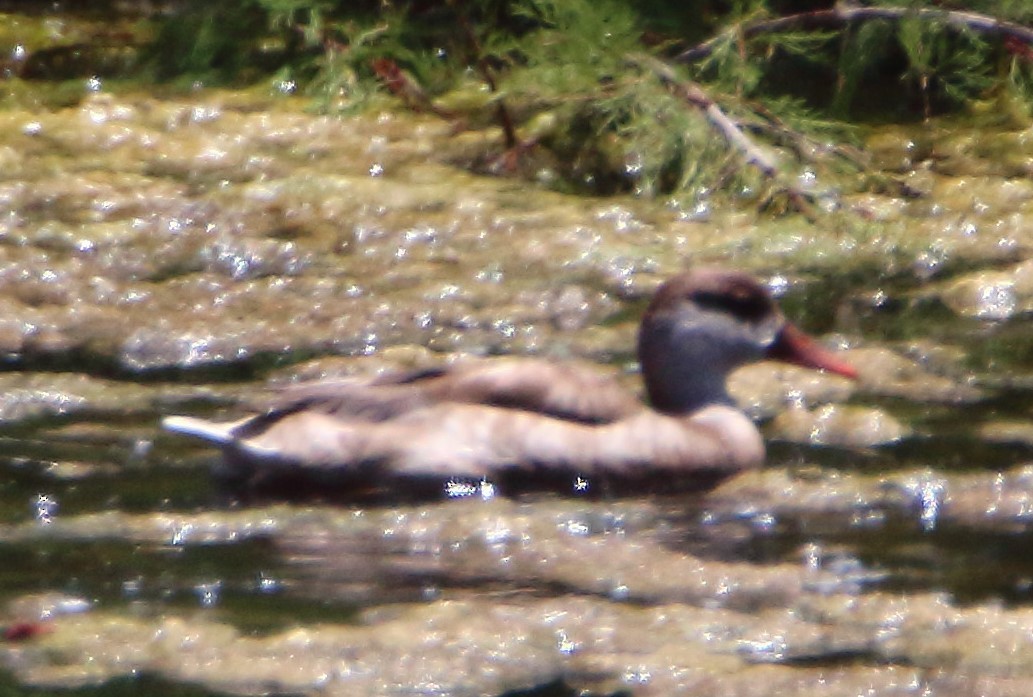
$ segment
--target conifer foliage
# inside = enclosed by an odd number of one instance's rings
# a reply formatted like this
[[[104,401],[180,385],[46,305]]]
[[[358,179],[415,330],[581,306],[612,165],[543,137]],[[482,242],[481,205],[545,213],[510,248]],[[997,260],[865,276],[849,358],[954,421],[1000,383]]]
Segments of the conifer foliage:
[[[946,114],[964,114],[973,104],[995,99],[1009,102],[1006,114],[1029,116],[1033,92],[1033,4],[1025,0],[981,0],[965,3],[877,0],[871,4],[851,6],[793,0],[696,0],[684,3],[618,0],[434,0],[347,2],[343,0],[199,0],[166,20],[155,51],[164,76],[238,81],[272,77],[301,85],[327,111],[362,109],[374,102],[435,114],[464,128],[498,128],[498,148],[469,158],[468,165],[499,174],[553,172],[555,186],[594,193],[628,190],[690,206],[718,190],[777,208],[819,214],[823,195],[799,182],[828,181],[864,169],[864,158],[850,147],[851,133],[858,123],[929,119]]]

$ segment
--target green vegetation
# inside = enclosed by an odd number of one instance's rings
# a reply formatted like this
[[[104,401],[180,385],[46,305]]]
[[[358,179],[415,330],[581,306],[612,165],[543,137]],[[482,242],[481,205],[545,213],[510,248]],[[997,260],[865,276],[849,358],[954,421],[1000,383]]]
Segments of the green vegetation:
[[[340,0],[187,0],[172,14],[151,18],[155,29],[141,46],[134,69],[173,84],[271,84],[283,92],[303,91],[322,111],[337,112],[368,108],[373,102],[436,114],[465,128],[500,127],[497,149],[470,158],[469,166],[497,173],[554,173],[550,180],[563,189],[600,193],[628,190],[690,204],[718,189],[781,209],[812,210],[821,194],[797,183],[809,179],[842,186],[871,185],[871,177],[843,178],[864,170],[864,160],[848,148],[852,127],[863,122],[903,122],[974,111],[973,105],[1001,101],[1007,108],[978,110],[1026,124],[1033,94],[1033,6],[1026,0],[981,0],[960,4],[906,0],[839,9],[802,0],[697,0],[688,3],[632,2],[625,0],[429,0],[425,2],[344,2]]]

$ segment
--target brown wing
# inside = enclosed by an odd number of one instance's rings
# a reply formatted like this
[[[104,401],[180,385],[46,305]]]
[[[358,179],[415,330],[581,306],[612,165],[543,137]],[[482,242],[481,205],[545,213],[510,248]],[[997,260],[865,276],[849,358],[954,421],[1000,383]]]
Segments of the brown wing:
[[[533,359],[495,359],[455,370],[448,376],[437,379],[427,390],[435,402],[452,402],[487,405],[541,414],[559,419],[587,423],[607,423],[621,419],[642,409],[640,401],[617,381],[613,374],[602,372],[595,368],[573,363],[565,364]]]
[[[623,418],[642,409],[640,402],[611,375],[584,366],[531,359],[492,359],[427,370],[390,373],[369,380],[347,379],[302,383],[281,389],[267,411],[270,418],[304,410],[309,410],[340,418],[376,422],[388,420],[424,407],[445,403],[479,404],[537,413],[560,419],[586,423],[607,423]]]

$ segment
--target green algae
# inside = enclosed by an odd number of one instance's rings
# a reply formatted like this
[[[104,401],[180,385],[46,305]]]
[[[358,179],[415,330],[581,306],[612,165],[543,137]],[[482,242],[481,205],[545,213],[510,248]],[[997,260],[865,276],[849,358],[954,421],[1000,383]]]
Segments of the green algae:
[[[1028,629],[1029,564],[1020,557],[1030,513],[1029,445],[1007,422],[1026,422],[1030,410],[1028,333],[1021,312],[1000,321],[957,315],[949,304],[950,289],[973,274],[1015,272],[1030,250],[1028,187],[978,165],[926,172],[927,198],[845,199],[847,206],[891,212],[859,225],[833,216],[826,231],[795,217],[774,222],[717,206],[698,219],[645,200],[574,198],[515,181],[475,177],[451,167],[449,130],[429,117],[387,113],[336,121],[252,95],[207,92],[193,99],[103,93],[52,113],[17,108],[0,114],[0,192],[11,213],[0,221],[0,343],[5,371],[0,374],[0,554],[13,561],[0,581],[0,596],[14,604],[42,590],[80,594],[96,604],[80,618],[59,618],[58,636],[1,645],[21,685],[103,681],[117,695],[133,670],[161,676],[155,689],[179,690],[186,680],[237,692],[318,691],[320,670],[291,675],[294,654],[303,653],[305,671],[329,656],[358,655],[354,664],[332,663],[343,692],[347,670],[374,695],[376,679],[407,689],[437,675],[440,692],[498,694],[560,684],[599,693],[669,694],[680,689],[756,695],[756,687],[835,695],[926,679],[934,694],[1023,679],[1028,649],[1014,638]],[[157,434],[156,419],[167,412],[234,416],[253,406],[269,382],[425,366],[470,355],[531,354],[618,364],[634,386],[634,321],[658,280],[686,266],[718,263],[752,269],[771,283],[790,318],[845,352],[862,373],[859,382],[762,364],[734,377],[733,392],[755,417],[776,419],[794,405],[897,420],[913,436],[850,441],[868,427],[842,426],[819,448],[806,433],[771,445],[768,469],[733,481],[708,497],[482,500],[366,508],[292,505],[241,508],[220,498],[207,474],[218,453]],[[216,657],[190,671],[154,646],[160,631],[197,635]],[[906,148],[907,134],[881,135],[911,155],[885,156],[918,168],[939,141]],[[498,623],[529,639],[515,648],[499,635]],[[258,656],[267,682],[255,683],[245,667]],[[968,143],[950,157],[976,159],[983,150]],[[406,664],[400,651],[425,652],[426,665]],[[136,659],[110,658],[131,639]],[[445,673],[460,644],[464,669]],[[944,625],[955,629],[952,646],[937,638]],[[383,648],[374,658],[361,642]]]

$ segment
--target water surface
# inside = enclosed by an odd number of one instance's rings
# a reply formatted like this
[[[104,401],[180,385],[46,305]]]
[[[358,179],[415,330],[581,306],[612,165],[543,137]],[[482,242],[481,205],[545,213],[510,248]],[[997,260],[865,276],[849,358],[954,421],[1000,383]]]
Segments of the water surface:
[[[6,693],[75,688],[78,694],[580,694],[1021,694],[1031,675],[1033,574],[1028,521],[1033,512],[1029,270],[1033,182],[978,158],[986,139],[1004,139],[1033,157],[1024,134],[928,128],[934,153],[905,172],[929,194],[916,200],[843,195],[840,213],[818,227],[794,218],[771,220],[721,204],[690,215],[660,201],[566,197],[527,182],[471,176],[455,165],[461,154],[493,146],[497,133],[461,133],[430,117],[395,112],[343,119],[311,115],[297,102],[210,91],[189,100],[101,93],[73,107],[51,111],[13,108],[0,114],[0,351],[0,624],[38,628],[33,637],[0,644]],[[749,268],[772,284],[792,319],[846,353],[862,373],[858,383],[768,364],[749,368],[732,385],[742,405],[762,422],[771,442],[768,467],[732,480],[708,495],[576,496],[568,492],[362,505],[262,502],[245,505],[219,494],[208,473],[217,453],[157,430],[157,419],[170,412],[233,417],[269,382],[429,365],[471,355],[541,355],[617,366],[634,386],[633,331],[644,300],[664,276],[699,263]],[[900,162],[908,132],[873,133],[869,149],[886,162]]]

